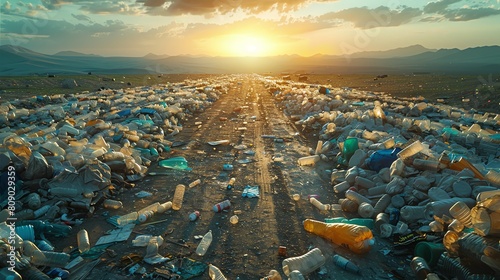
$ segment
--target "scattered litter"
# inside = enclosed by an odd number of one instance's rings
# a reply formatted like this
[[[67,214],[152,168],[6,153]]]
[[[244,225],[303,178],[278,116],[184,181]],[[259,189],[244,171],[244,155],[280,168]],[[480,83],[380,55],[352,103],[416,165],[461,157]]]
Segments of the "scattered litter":
[[[246,197],[250,198],[259,197],[260,193],[260,187],[258,186],[252,186],[246,185],[248,186],[245,186],[242,193],[242,197]]]

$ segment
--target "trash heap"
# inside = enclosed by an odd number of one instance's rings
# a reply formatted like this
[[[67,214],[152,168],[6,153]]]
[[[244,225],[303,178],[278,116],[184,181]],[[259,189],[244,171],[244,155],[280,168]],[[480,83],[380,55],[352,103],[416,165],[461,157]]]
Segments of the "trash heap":
[[[25,258],[30,257],[32,264],[62,267],[70,259],[67,253],[50,252],[50,244],[46,243],[45,236],[64,237],[69,235],[72,225],[81,224],[84,217],[90,217],[98,207],[121,208],[121,202],[110,199],[122,188],[133,188],[134,182],[143,178],[152,162],[158,160],[163,152],[170,151],[173,137],[183,129],[182,122],[187,118],[206,109],[222,95],[226,93],[231,80],[228,76],[220,76],[210,80],[187,80],[177,83],[114,90],[108,89],[67,95],[37,96],[31,98],[0,103],[0,204],[3,210],[0,215],[0,245],[3,258],[11,259],[23,277],[41,277],[35,279],[50,279],[30,264]],[[15,237],[16,251],[9,255],[9,237]],[[78,243],[85,241],[86,233],[79,233]],[[15,228],[10,224],[15,220]]]
[[[469,111],[441,104],[431,104],[422,98],[395,98],[385,94],[362,91],[349,88],[326,88],[321,86],[262,78],[269,90],[285,113],[303,130],[318,132],[318,142],[315,149],[310,149],[312,155],[298,159],[298,165],[315,165],[321,160],[332,163],[331,182],[334,191],[340,199],[337,203],[329,204],[310,197],[310,202],[320,210],[338,210],[339,216],[326,218],[325,223],[347,223],[367,226],[381,238],[390,241],[395,248],[412,248],[416,259],[410,264],[418,279],[440,279],[432,273],[433,269],[441,276],[462,279],[494,279],[500,275],[500,114]]]

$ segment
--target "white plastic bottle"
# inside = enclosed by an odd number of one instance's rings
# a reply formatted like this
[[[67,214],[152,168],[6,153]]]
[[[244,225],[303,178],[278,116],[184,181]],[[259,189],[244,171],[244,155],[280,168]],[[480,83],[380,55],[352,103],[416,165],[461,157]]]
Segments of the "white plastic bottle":
[[[204,256],[206,253],[213,239],[212,232],[210,229],[203,237],[196,250],[196,254],[200,256]]]
[[[288,276],[291,272],[295,270],[300,270],[301,274],[306,275],[312,272],[320,267],[324,264],[326,260],[324,256],[319,248],[315,248],[303,255],[295,257],[288,258],[283,260],[282,264],[283,272]]]
[[[77,235],[77,240],[78,246],[80,253],[83,253],[88,251],[89,249],[90,251],[90,243],[88,233],[85,229],[83,229],[79,231]]]

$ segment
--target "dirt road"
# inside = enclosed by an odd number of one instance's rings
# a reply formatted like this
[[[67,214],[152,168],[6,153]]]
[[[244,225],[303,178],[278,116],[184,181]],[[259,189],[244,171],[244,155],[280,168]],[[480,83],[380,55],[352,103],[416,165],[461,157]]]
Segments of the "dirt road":
[[[92,245],[106,231],[115,227],[105,222],[107,215],[120,215],[139,209],[152,203],[172,200],[176,184],[187,184],[201,178],[201,184],[185,191],[182,208],[178,211],[169,210],[165,213],[155,215],[151,221],[164,221],[151,225],[137,225],[129,240],[110,246],[119,256],[101,255],[101,262],[86,279],[140,279],[140,275],[126,276],[127,272],[116,267],[121,256],[134,252],[143,255],[146,248],[131,247],[131,240],[139,233],[161,235],[167,240],[159,249],[160,254],[175,257],[186,257],[219,267],[228,279],[261,279],[273,268],[284,276],[281,265],[285,258],[304,254],[314,247],[320,248],[327,260],[323,268],[309,275],[309,279],[396,279],[398,275],[410,274],[407,279],[412,279],[408,265],[410,260],[399,257],[384,256],[383,249],[390,249],[388,242],[378,238],[375,247],[365,256],[356,255],[319,237],[306,233],[302,224],[305,218],[321,220],[327,217],[342,216],[342,212],[319,212],[307,199],[307,195],[316,194],[323,203],[336,203],[338,199],[334,194],[327,171],[333,167],[333,163],[321,162],[313,167],[302,167],[297,164],[297,158],[309,155],[309,149],[315,147],[317,136],[301,133],[284,115],[257,76],[245,75],[235,79],[230,88],[213,106],[202,113],[184,122],[182,132],[174,137],[175,146],[167,157],[182,156],[186,158],[192,171],[167,172],[163,167],[151,166],[149,172],[162,172],[169,175],[147,176],[132,189],[125,189],[116,197],[124,202],[124,208],[117,210],[98,209],[92,219],[87,219],[82,226],[90,232]],[[336,253],[350,259],[361,267],[362,275],[349,273],[334,265],[331,258]],[[214,239],[205,256],[201,257],[193,253],[199,241],[194,236],[203,235],[211,229]],[[231,209],[216,214],[212,209],[213,205],[226,199],[231,200]],[[245,186],[259,186],[260,196],[252,198],[242,196]],[[133,195],[142,190],[150,192],[154,195],[140,200]],[[197,221],[190,222],[187,215],[196,210],[202,214]],[[229,140],[229,145],[210,146],[208,141]],[[146,271],[151,272],[156,268],[166,268],[162,264],[154,266],[145,264]],[[227,183],[231,177],[237,178],[234,187],[228,191]],[[231,224],[229,218],[238,212],[238,224]],[[286,247],[286,256],[279,256],[278,251],[280,246]],[[223,164],[230,164],[235,168],[230,171],[223,171]],[[204,274],[191,279],[209,279],[208,270]],[[292,194],[300,194],[300,200],[295,202],[292,198]],[[274,140],[270,135],[282,140]]]

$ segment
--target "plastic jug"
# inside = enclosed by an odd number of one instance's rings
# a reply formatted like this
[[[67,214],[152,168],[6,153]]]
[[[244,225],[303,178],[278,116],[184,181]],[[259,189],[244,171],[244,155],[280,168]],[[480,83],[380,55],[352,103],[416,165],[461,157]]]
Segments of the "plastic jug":
[[[324,264],[326,259],[323,254],[319,248],[315,248],[303,255],[295,257],[288,258],[282,261],[282,266],[284,273],[288,276],[292,271],[297,270],[301,272],[301,274],[306,275],[312,272],[320,267]]]
[[[352,224],[336,223],[330,223],[328,224],[323,222],[310,219],[306,219],[304,222],[304,229],[308,232],[313,233],[326,239],[336,244],[347,248],[355,253],[360,254],[366,253],[370,250],[372,245],[374,244],[373,235],[369,227]]]

